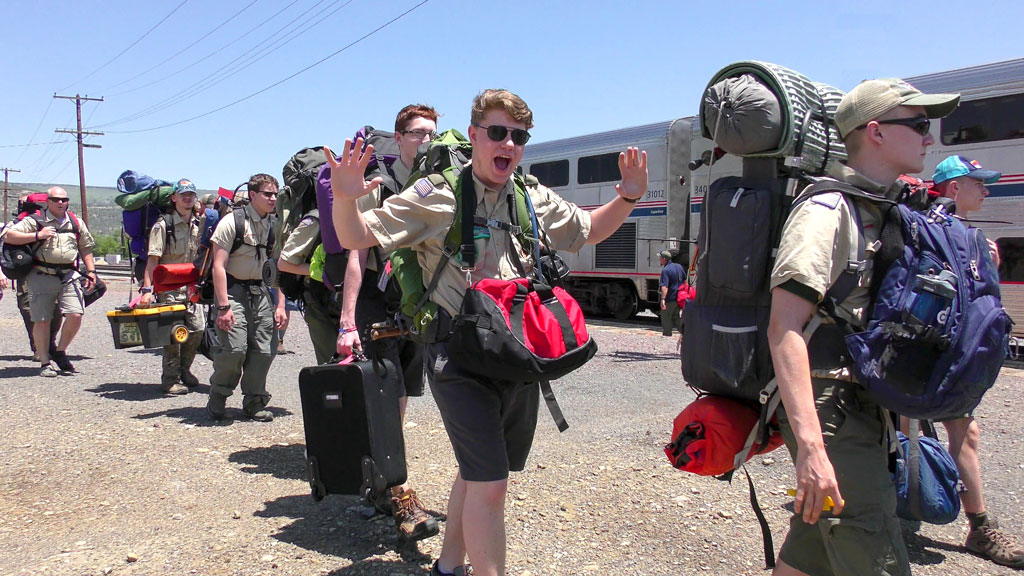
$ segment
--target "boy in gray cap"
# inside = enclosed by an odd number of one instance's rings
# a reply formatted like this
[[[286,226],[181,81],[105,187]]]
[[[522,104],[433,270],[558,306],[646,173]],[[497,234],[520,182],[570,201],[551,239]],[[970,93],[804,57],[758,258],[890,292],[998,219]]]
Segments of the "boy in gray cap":
[[[851,246],[871,246],[878,240],[883,217],[878,205],[836,192],[818,195],[795,206],[784,227],[771,280],[773,298],[768,336],[782,402],[777,419],[796,468],[797,492],[789,533],[780,550],[776,575],[881,574],[910,575],[908,557],[895,513],[895,493],[888,469],[887,414],[866,393],[840,358],[809,361],[808,347],[801,334],[829,290],[847,268]],[[930,119],[948,115],[958,105],[958,94],[926,95],[897,78],[866,81],[844,96],[834,119],[849,153],[848,166],[841,166],[829,176],[873,194],[893,198],[903,188],[895,183],[900,174],[921,172],[927,148],[935,142],[929,133]],[[869,303],[870,267],[864,267],[856,287],[838,306],[835,314],[856,328],[866,326]],[[823,323],[816,337],[834,326]],[[823,514],[827,496],[835,503]]]

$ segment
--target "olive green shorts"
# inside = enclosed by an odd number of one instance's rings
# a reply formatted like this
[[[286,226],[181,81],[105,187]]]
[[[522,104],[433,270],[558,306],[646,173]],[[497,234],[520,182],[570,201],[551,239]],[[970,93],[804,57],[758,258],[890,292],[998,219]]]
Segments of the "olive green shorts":
[[[896,494],[888,467],[888,440],[886,414],[857,383],[815,378],[813,384],[818,415],[829,459],[835,471],[845,508],[839,517],[825,512],[815,524],[806,524],[798,514],[790,518],[790,530],[778,556],[785,563],[812,576],[910,575],[909,563],[896,514]],[[779,421],[783,436],[792,458],[796,461],[796,441],[784,411],[780,408]]]

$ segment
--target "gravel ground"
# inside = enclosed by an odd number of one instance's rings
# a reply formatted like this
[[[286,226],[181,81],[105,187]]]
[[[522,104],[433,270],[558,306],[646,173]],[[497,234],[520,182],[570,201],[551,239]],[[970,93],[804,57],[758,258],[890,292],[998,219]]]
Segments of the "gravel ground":
[[[304,477],[302,424],[296,381],[298,369],[314,362],[303,321],[295,314],[285,344],[298,353],[277,357],[269,377],[275,421],[265,425],[240,419],[239,395],[229,399],[229,421],[214,424],[205,415],[206,387],[184,397],[164,397],[158,392],[159,360],[156,350],[114,350],[104,312],[127,299],[128,282],[112,280],[110,293],[90,311],[70,354],[81,374],[53,379],[37,378],[11,292],[0,303],[0,547],[0,574],[388,575],[425,574],[440,549],[440,537],[400,548],[390,519],[371,518],[355,497],[331,496],[315,504]],[[554,386],[571,428],[560,435],[543,408],[534,448],[526,471],[511,476],[507,508],[509,573],[520,575],[599,574],[763,574],[761,539],[742,478],[731,484],[681,473],[670,467],[662,451],[674,417],[693,397],[680,380],[675,339],[661,337],[657,327],[596,322],[591,326],[601,351],[587,366]],[[1005,527],[1021,535],[1024,464],[1021,459],[1023,424],[1011,402],[1022,398],[1024,372],[1007,368],[979,410],[987,504]],[[411,481],[429,507],[443,510],[454,471],[454,458],[430,394],[410,402],[406,431]],[[966,535],[966,521],[944,526],[905,527],[915,575],[1016,573],[968,555],[961,545]],[[791,500],[783,491],[794,484],[792,464],[782,449],[749,465],[778,547],[784,537]],[[196,372],[204,382],[212,370],[202,358]]]

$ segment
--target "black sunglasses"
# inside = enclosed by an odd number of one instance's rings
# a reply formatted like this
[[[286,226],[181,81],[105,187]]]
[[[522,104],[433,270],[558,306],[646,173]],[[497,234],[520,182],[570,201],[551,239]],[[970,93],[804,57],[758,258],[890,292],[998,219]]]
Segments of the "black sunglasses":
[[[922,136],[926,135],[930,131],[931,122],[927,117],[923,116],[915,116],[917,117],[891,119],[885,120],[876,120],[875,122],[879,124],[887,124],[907,126]],[[861,129],[866,128],[866,124],[856,128]]]
[[[482,126],[474,123],[473,126],[481,129],[485,129],[489,139],[495,142],[504,142],[511,131],[511,138],[514,144],[520,146],[525,145],[529,140],[531,136],[529,132],[524,129],[512,128],[500,125]]]
[[[48,196],[48,200],[54,202],[61,203],[65,203],[69,202],[69,198],[65,198],[51,197]]]

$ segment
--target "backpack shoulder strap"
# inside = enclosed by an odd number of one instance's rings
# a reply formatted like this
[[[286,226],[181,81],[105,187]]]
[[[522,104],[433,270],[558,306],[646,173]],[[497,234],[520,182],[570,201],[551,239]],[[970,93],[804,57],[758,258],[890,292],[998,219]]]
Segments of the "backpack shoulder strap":
[[[244,207],[239,207],[232,212],[235,228],[233,242],[229,254],[240,248],[243,243],[245,218]]]

